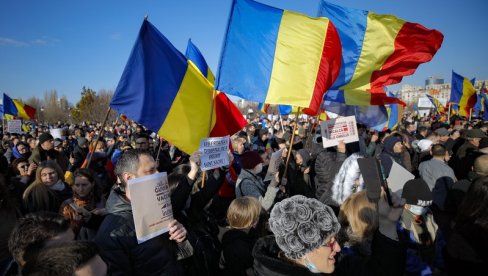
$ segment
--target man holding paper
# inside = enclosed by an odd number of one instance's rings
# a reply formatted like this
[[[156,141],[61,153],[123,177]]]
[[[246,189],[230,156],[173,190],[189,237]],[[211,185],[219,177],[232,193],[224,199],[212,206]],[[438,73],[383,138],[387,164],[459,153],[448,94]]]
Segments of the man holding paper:
[[[158,236],[139,244],[137,240],[131,204],[131,195],[127,185],[129,180],[157,173],[157,164],[149,152],[141,150],[130,150],[125,152],[117,163],[115,171],[118,178],[118,185],[111,191],[106,207],[109,213],[101,225],[95,240],[102,250],[102,258],[109,264],[109,274],[114,275],[181,275],[182,271],[177,262],[176,254],[177,246],[173,241],[181,242],[186,239],[186,230],[177,220],[172,220],[169,225],[169,236],[165,234]]]

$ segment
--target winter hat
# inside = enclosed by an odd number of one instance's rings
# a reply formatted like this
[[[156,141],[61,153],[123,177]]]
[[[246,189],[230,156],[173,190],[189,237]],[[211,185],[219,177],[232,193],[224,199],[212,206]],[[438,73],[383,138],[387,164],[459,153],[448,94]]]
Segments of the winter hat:
[[[318,248],[323,245],[326,239],[338,233],[340,225],[332,209],[328,206],[315,199],[309,198],[301,195],[297,195],[277,203],[273,208],[270,215],[269,222],[270,228],[274,235],[278,246],[285,254],[285,256],[291,259],[298,259]]]
[[[418,146],[421,151],[422,152],[430,150],[430,148],[433,143],[431,140],[427,139],[423,139],[419,141],[417,145],[418,145]]]
[[[440,136],[448,136],[450,134],[448,130],[446,128],[442,127],[443,128],[436,129],[435,132],[437,134]]]
[[[393,153],[393,148],[397,142],[401,142],[403,141],[401,137],[392,135],[385,139],[384,145],[387,152]]]
[[[83,147],[87,142],[87,139],[83,137],[79,137],[77,140],[78,145],[79,147]]]
[[[468,138],[487,138],[487,137],[483,131],[479,129],[470,129],[472,130],[468,130],[467,135]]]
[[[422,179],[414,179],[406,182],[403,188],[402,194],[402,198],[406,199],[406,204],[414,205],[418,206],[427,207],[432,205],[432,193],[429,187],[426,182]]]
[[[241,162],[242,168],[247,169],[252,169],[258,165],[259,163],[263,163],[263,161],[260,155],[255,151],[249,151],[247,152],[246,152],[241,155]]]
[[[46,133],[41,134],[39,137],[39,145],[41,145],[45,142],[51,140],[53,140],[54,139],[52,135],[51,134],[46,132]]]
[[[260,137],[265,134],[268,134],[268,129],[264,128],[262,129],[260,129],[259,132],[259,137]]]

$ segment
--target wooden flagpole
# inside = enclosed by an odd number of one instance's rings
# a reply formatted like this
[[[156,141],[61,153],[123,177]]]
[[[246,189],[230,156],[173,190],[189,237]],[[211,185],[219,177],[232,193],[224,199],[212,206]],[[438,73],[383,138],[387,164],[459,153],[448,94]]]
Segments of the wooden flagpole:
[[[298,122],[298,118],[300,114],[301,108],[299,107],[296,114],[296,120],[293,128],[292,135],[290,142],[289,149],[287,155],[285,166],[284,174],[283,174],[282,178],[287,178],[287,174],[288,166],[290,158],[294,140]]]
[[[208,133],[207,137],[209,137],[212,129],[212,121],[214,110],[215,101],[216,91],[214,88],[212,94],[212,99],[210,117],[208,127]],[[201,188],[204,188],[205,185],[206,171],[203,171],[202,174],[202,183]]]

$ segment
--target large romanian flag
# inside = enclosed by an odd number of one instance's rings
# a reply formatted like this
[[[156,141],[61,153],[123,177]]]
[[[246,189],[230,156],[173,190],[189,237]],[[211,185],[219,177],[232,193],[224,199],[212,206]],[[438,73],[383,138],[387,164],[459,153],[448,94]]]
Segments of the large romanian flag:
[[[301,14],[272,7],[250,0],[234,0],[223,46],[216,84],[217,90],[252,101],[261,103],[290,105],[305,108],[304,112],[311,115],[316,115],[322,103],[324,94],[336,79],[339,71],[341,60],[341,50],[339,37],[335,28],[327,18],[312,18]]]
[[[451,93],[450,102],[458,104],[459,110],[459,116],[469,117],[471,110],[475,105],[477,101],[477,97],[476,92],[474,85],[475,79],[469,80],[469,79],[458,74],[453,71],[452,72],[451,89]]]
[[[28,105],[24,104],[19,100],[10,98],[9,96],[4,93],[3,96],[4,116],[10,115],[16,118],[31,119],[35,119],[35,117],[36,109]]]
[[[210,133],[210,137],[218,137],[227,135],[231,135],[237,132],[247,125],[247,122],[240,111],[224,93],[217,91],[214,101],[214,112],[216,115],[217,120],[215,120]],[[188,60],[194,63],[201,73],[214,85],[215,78],[203,55],[194,43],[190,39],[187,45],[186,54],[185,54]]]
[[[394,16],[377,14],[372,12],[344,7],[332,4],[322,0],[318,15],[328,17],[338,30],[342,45],[342,64],[339,76],[330,90],[326,95],[326,100],[345,103],[349,105],[379,105],[395,103],[405,104],[395,97],[388,97],[383,88],[388,85],[399,83],[404,76],[413,74],[420,64],[430,61],[442,44],[443,36],[438,30],[430,30],[419,24],[407,22]]]
[[[129,118],[145,126],[150,130],[157,131],[159,135],[187,153],[191,153],[198,149],[201,138],[208,137],[209,124],[213,95],[213,85],[200,73],[199,69],[182,54],[148,21],[144,20],[138,36],[111,102],[110,106],[119,112],[124,114]],[[218,119],[219,114],[213,113],[211,127]]]

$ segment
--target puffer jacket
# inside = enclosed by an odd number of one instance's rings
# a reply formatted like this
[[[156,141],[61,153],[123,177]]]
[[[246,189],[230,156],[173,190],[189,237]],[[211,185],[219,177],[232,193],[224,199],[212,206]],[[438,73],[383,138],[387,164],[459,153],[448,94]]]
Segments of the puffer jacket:
[[[315,170],[315,177],[314,181],[316,190],[315,195],[317,199],[321,198],[323,194],[326,194],[329,199],[332,195],[332,191],[333,181],[335,176],[341,167],[343,162],[348,156],[344,153],[327,151],[327,149],[324,149],[317,154],[314,168]]]
[[[100,227],[94,241],[98,244],[101,249],[101,256],[108,266],[108,275],[182,275],[182,271],[177,262],[176,255],[177,245],[174,241],[170,241],[167,233],[156,237],[142,243],[138,244],[135,231],[135,227],[130,203],[112,189],[106,205],[108,213]]]

